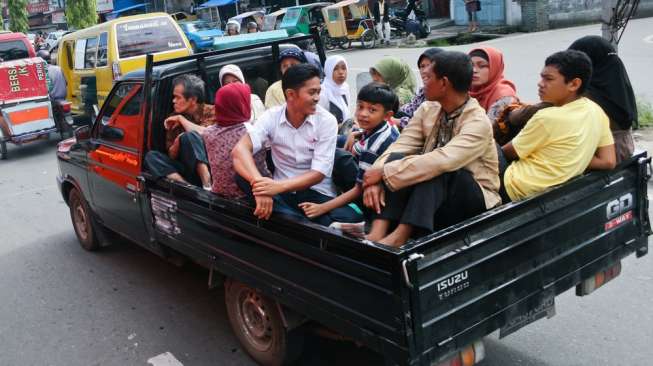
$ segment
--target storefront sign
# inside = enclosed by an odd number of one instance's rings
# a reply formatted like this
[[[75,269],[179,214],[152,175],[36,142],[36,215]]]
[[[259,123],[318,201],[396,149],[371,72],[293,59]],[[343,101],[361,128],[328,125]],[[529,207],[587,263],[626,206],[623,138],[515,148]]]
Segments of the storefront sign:
[[[110,12],[114,10],[113,0],[96,0],[96,9],[98,13]]]
[[[51,14],[52,16],[52,23],[55,24],[61,24],[66,23],[65,12],[63,11],[56,11]]]
[[[29,0],[27,7],[28,13],[31,14],[38,14],[46,12],[50,11],[49,10],[49,2],[48,0],[42,1],[44,0]]]

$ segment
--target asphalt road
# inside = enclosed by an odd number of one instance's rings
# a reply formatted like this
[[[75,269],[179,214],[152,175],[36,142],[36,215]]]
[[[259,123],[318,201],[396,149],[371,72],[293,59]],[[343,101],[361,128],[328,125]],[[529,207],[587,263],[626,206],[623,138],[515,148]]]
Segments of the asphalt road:
[[[206,290],[207,272],[192,266],[178,268],[128,242],[120,241],[98,253],[87,253],[78,246],[69,218],[68,209],[56,188],[56,139],[16,147],[10,146],[8,161],[0,161],[0,269],[0,365],[22,366],[29,365],[75,366],[98,365],[146,365],[151,358],[154,365],[252,365],[232,334],[226,317],[221,289]],[[495,335],[487,337],[485,366],[630,365],[652,365],[653,314],[649,309],[653,295],[653,255],[641,259],[629,258],[624,262],[621,276],[589,297],[577,298],[571,291],[556,299],[557,315],[550,320],[541,320],[502,340]],[[510,37],[488,43],[505,51],[508,76],[516,82],[523,100],[535,100],[537,75],[547,54],[566,47],[580,35],[600,32],[598,25]],[[650,73],[653,57],[653,19],[631,21],[621,44],[620,52],[627,66],[637,93],[653,101],[653,85]],[[313,336],[309,338],[299,365],[380,365],[382,360],[367,350],[345,342],[328,341]],[[413,64],[421,49],[380,49],[345,53],[354,71],[366,70],[370,61],[389,54],[398,55]],[[653,149],[653,132],[642,132],[637,146]],[[466,51],[473,47],[468,45],[454,48]]]

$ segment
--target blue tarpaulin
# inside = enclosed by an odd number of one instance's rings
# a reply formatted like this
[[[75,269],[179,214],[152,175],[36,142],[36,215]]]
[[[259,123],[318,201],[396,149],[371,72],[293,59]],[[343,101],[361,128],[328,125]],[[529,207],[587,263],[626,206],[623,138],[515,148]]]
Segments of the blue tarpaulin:
[[[210,7],[223,6],[236,3],[238,1],[236,0],[210,0],[198,7],[199,8],[206,8]]]

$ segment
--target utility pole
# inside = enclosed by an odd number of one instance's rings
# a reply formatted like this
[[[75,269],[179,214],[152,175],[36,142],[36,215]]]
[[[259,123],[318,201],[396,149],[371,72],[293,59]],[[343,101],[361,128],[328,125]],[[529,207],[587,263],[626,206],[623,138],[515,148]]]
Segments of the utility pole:
[[[602,37],[610,42],[614,46],[615,50],[618,50],[617,29],[615,29],[613,19],[615,11],[617,4],[617,0],[602,0],[602,13],[601,17],[602,27],[601,26],[602,33]]]
[[[636,13],[640,0],[602,0],[602,13],[601,17],[602,23],[602,37],[611,42],[616,50],[618,50],[618,44],[628,22]]]

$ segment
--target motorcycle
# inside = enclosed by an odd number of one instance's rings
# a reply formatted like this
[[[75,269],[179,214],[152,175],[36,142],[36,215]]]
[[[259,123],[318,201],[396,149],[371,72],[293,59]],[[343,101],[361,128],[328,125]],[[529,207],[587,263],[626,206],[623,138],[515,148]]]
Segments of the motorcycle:
[[[415,15],[415,20],[407,19],[411,11],[410,6],[405,7],[407,8],[397,10],[390,16],[389,20],[391,28],[391,33],[393,34],[393,38],[398,37],[405,33],[413,33],[418,38],[426,38],[430,33],[430,28],[425,14],[423,10],[414,5],[412,11]]]

